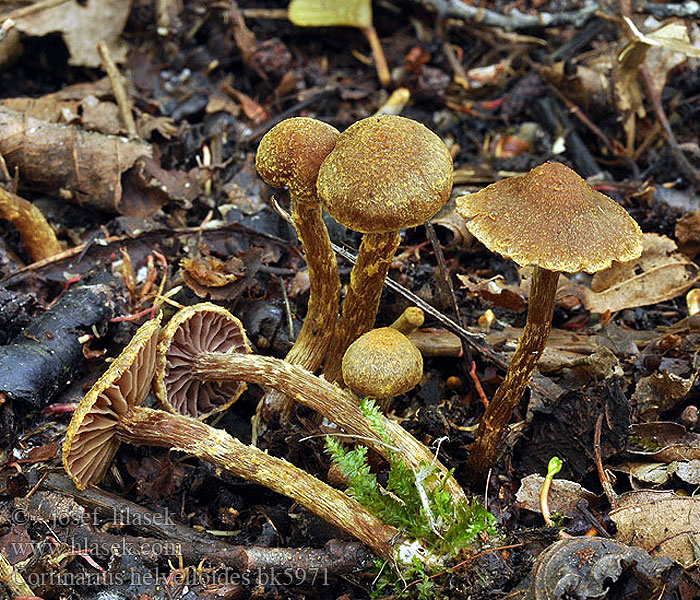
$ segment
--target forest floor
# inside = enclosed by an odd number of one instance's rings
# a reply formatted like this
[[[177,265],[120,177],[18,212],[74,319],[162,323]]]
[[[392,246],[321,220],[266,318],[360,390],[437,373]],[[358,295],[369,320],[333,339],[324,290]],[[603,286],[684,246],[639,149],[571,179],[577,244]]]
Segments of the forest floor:
[[[491,598],[698,598],[699,513],[700,433],[698,384],[700,244],[700,13],[694,3],[531,1],[389,0],[370,2],[309,2],[314,19],[339,8],[350,26],[302,27],[289,21],[286,2],[172,0],[11,2],[0,5],[0,234],[0,554],[1,581],[20,573],[35,597],[47,599],[334,598],[402,597]],[[484,534],[426,585],[399,579],[376,592],[376,565],[367,550],[311,512],[275,492],[168,449],[122,444],[100,485],[79,493],[61,466],[61,445],[76,405],[153,312],[210,300],[240,317],[255,353],[284,358],[307,315],[309,280],[302,249],[287,216],[288,193],[268,187],[255,172],[255,153],[263,134],[286,117],[312,116],[341,130],[377,112],[399,114],[423,123],[442,138],[455,162],[452,200],[425,226],[404,230],[381,299],[376,326],[387,326],[416,303],[425,311],[425,324],[412,337],[424,355],[424,376],[416,388],[391,400],[389,417],[434,451],[467,493],[495,515],[497,535]],[[469,234],[453,199],[546,162],[561,161],[626,209],[644,232],[642,257],[596,274],[565,274],[560,278],[551,337],[530,387],[516,410],[486,485],[472,481],[465,465],[485,405],[498,388],[526,321],[530,273],[489,251]],[[251,384],[235,405],[212,420],[215,426],[342,488],[321,435],[337,431],[304,406],[296,407],[288,423],[267,414],[255,440],[251,422],[264,389]],[[325,216],[344,286],[362,237]],[[548,498],[554,522],[543,520],[540,492],[552,457],[563,459]],[[381,85],[369,41],[374,23],[391,79]],[[62,300],[107,276],[108,299]],[[42,364],[29,364],[20,346],[56,344]],[[84,334],[79,348],[61,347],[63,330]],[[371,468],[385,483],[388,464],[370,453]],[[56,320],[36,322],[55,308]],[[106,77],[108,58],[119,70]]]

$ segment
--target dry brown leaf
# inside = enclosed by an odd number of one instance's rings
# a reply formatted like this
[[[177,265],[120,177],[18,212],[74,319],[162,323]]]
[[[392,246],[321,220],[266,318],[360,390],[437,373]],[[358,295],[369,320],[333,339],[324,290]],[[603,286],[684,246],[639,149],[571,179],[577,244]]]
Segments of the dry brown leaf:
[[[627,474],[643,483],[653,486],[660,486],[666,484],[670,478],[667,463],[649,462],[628,462],[626,464],[614,467],[613,470]]]
[[[72,0],[16,19],[16,28],[21,32],[31,36],[42,36],[55,32],[61,33],[70,53],[69,63],[74,66],[99,67],[101,63],[96,47],[99,40],[106,43],[115,62],[122,62],[126,55],[126,47],[119,43],[119,38],[122,33],[131,9],[131,0],[91,0],[87,2]]]
[[[700,435],[689,431],[681,424],[670,422],[656,422],[652,423],[639,423],[631,426],[631,436],[627,452],[633,456],[644,457],[654,461],[668,463],[680,460],[691,460],[700,459]]]
[[[675,236],[678,242],[679,250],[689,258],[692,259],[700,252],[700,211],[693,211],[684,214],[676,223],[675,230]]]
[[[206,297],[213,288],[219,288],[235,282],[245,275],[245,271],[242,261],[237,257],[231,257],[227,262],[213,256],[201,256],[193,258],[183,258],[180,262],[182,278],[186,285],[200,297]]]
[[[597,496],[577,483],[564,479],[554,479],[551,484],[548,500],[550,511],[570,517],[574,516],[577,508],[577,502],[582,499],[587,500],[589,504],[596,500]],[[541,475],[531,474],[522,479],[516,498],[521,507],[533,512],[541,513],[540,493],[545,478]]]
[[[81,204],[87,203],[102,210],[140,217],[153,213],[169,200],[179,200],[186,203],[196,195],[196,185],[183,173],[175,171],[164,171],[153,157],[153,149],[150,145],[120,137],[84,131],[76,127],[54,124],[0,107],[0,150],[10,169],[18,168],[23,183]]]
[[[632,151],[636,132],[636,117],[643,118],[646,113],[643,100],[643,96],[638,79],[638,70],[645,62],[657,93],[661,93],[665,85],[668,72],[686,60],[687,56],[700,56],[700,49],[690,44],[686,25],[676,21],[664,24],[648,34],[643,34],[629,17],[623,17],[633,38],[619,53],[614,66],[614,92],[618,109],[623,116],[623,125],[627,135],[627,148]],[[655,52],[648,52],[653,47]]]
[[[15,111],[24,113],[29,116],[50,122],[67,124],[79,119],[78,115],[80,103],[90,95],[101,100],[114,97],[109,79],[106,77],[94,82],[81,83],[68,86],[55,93],[46,94],[38,98],[26,97],[16,97],[3,99],[0,103],[6,108]]]
[[[446,249],[460,249],[464,250],[469,248],[474,244],[474,239],[467,229],[465,219],[456,212],[456,207],[455,202],[452,198],[430,221],[436,229],[443,228],[448,231],[449,237],[444,244]]]
[[[637,383],[631,401],[636,410],[644,419],[649,420],[656,418],[659,413],[673,409],[682,403],[692,388],[695,380],[695,376],[685,378],[667,370],[663,370],[640,379]]]
[[[670,492],[638,491],[625,494],[619,498],[620,507],[609,514],[617,527],[616,538],[626,544],[640,546],[653,556],[666,556],[680,563],[686,568],[697,564],[700,557],[700,498],[677,496]]]
[[[700,275],[700,268],[677,251],[676,245],[669,237],[648,233],[643,235],[643,252],[639,259],[623,263],[615,263],[609,268],[594,274],[590,290],[585,290],[582,294],[582,302],[587,309],[593,312],[602,313],[608,310],[612,312],[629,308],[648,305],[663,302],[681,295],[694,285]]]
[[[495,306],[509,309],[518,312],[524,312],[527,308],[527,298],[521,287],[507,284],[501,275],[488,280],[473,281],[471,277],[467,275],[457,274],[457,277],[461,284],[461,287],[468,290],[471,296],[479,297],[489,302]]]
[[[683,461],[675,461],[669,464],[667,469],[669,474],[674,475],[683,481],[692,485],[700,485],[700,459],[694,459],[693,460]]]
[[[250,119],[254,124],[258,125],[269,119],[269,115],[265,108],[254,100],[242,92],[230,86],[223,86],[225,91],[235,97],[241,105],[241,107],[246,117]]]

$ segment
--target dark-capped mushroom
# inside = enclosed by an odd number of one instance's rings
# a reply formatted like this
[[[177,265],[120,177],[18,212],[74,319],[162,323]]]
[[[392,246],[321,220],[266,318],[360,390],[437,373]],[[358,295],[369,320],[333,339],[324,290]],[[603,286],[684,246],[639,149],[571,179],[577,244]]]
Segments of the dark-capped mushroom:
[[[433,216],[447,201],[452,187],[452,157],[441,139],[421,123],[404,117],[385,115],[366,118],[354,124],[341,134],[335,146],[321,166],[317,184],[319,196],[326,209],[340,223],[364,234],[334,337],[324,364],[323,375],[330,381],[340,381],[342,358],[348,346],[361,335],[373,328],[382,289],[391,260],[399,244],[401,229],[420,225]]]
[[[476,193],[457,198],[457,210],[466,220],[469,231],[488,248],[523,265],[534,265],[527,320],[523,335],[504,379],[490,403],[479,425],[475,442],[470,449],[469,472],[475,482],[482,481],[494,463],[503,431],[524,392],[549,336],[559,273],[585,271],[591,273],[607,268],[613,260],[624,262],[639,257],[642,250],[640,228],[624,209],[605,195],[594,190],[571,169],[560,163],[549,162],[535,168],[527,174],[497,182]]]
[[[338,313],[340,284],[336,260],[324,222],[316,189],[319,167],[335,146],[339,133],[334,127],[313,118],[296,117],[282,121],[265,134],[258,148],[256,156],[256,167],[261,177],[269,184],[275,187],[288,187],[290,195],[292,220],[305,253],[309,274],[310,289],[307,313],[299,335],[286,357],[286,361],[299,365],[312,372],[316,371],[323,361],[334,334],[334,328]],[[279,413],[282,422],[288,418],[293,404],[276,392],[265,395],[260,407],[261,417],[264,421],[274,413]]]
[[[177,352],[177,368],[189,373],[191,378],[222,385],[226,382],[247,382],[273,388],[322,415],[344,429],[346,433],[360,437],[366,445],[383,456],[388,456],[386,444],[377,436],[372,424],[359,407],[356,396],[298,366],[276,358],[238,352],[208,352],[183,343],[184,352]],[[417,468],[423,463],[434,463],[444,474],[448,470],[435,459],[430,451],[399,425],[383,417],[382,427],[406,460]],[[215,329],[223,322],[204,306],[200,316],[202,329]],[[456,499],[464,498],[464,493],[451,475],[445,486]],[[179,403],[183,407],[196,404],[196,398],[190,397]],[[199,310],[200,304],[186,308],[190,315]],[[197,386],[188,386],[187,394],[197,393]],[[167,370],[168,361],[159,356],[158,361]],[[243,327],[235,337],[245,336]],[[156,377],[164,376],[159,373]]]
[[[150,387],[155,365],[159,319],[153,319],[142,326],[132,340],[83,399],[73,415],[63,447],[63,466],[80,490],[98,483],[103,477],[121,442],[170,448],[202,459],[237,476],[269,488],[294,500],[328,522],[361,541],[383,558],[395,558],[402,540],[397,530],[385,524],[354,500],[284,460],[270,455],[196,419],[141,406]]]

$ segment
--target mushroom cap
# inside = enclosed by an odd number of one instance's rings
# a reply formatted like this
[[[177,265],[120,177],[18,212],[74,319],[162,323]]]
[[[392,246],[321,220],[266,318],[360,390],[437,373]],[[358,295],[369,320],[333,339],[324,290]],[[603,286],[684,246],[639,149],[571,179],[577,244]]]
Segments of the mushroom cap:
[[[382,233],[420,225],[433,216],[448,200],[452,186],[453,168],[452,157],[439,136],[417,121],[394,115],[373,116],[359,121],[340,134],[335,147],[323,163],[319,172],[317,187],[320,200],[331,215],[340,223],[362,233]]]
[[[338,130],[324,122],[309,117],[296,117],[287,119],[277,124],[263,136],[256,154],[256,169],[264,181],[275,187],[289,187],[291,194],[303,194],[315,196],[315,188],[319,169],[322,163],[334,147],[339,135]]]
[[[642,251],[640,227],[621,206],[605,195],[593,189],[570,168],[560,163],[548,162],[533,169],[527,174],[499,181],[475,193],[457,198],[457,212],[466,219],[469,231],[489,249],[522,265],[535,265],[551,271],[572,272],[584,271],[592,273],[609,267],[613,260],[623,262],[639,257]]]
[[[376,398],[392,397],[411,390],[420,382],[423,372],[423,357],[416,347],[405,335],[390,326],[372,330],[362,335],[349,346],[342,360],[342,373],[346,385],[366,396]]]
[[[84,397],[74,413],[66,434],[62,455],[64,468],[79,490],[98,483],[102,479],[120,444],[117,434],[117,426],[120,418],[132,407],[141,405],[150,389],[153,376],[160,319],[160,315],[141,326],[126,347]]]
[[[154,391],[160,403],[166,410],[202,420],[231,406],[247,388],[244,382],[226,382],[202,381],[191,376],[191,369],[196,358],[201,352],[240,352],[247,353],[251,351],[242,323],[227,310],[212,303],[200,303],[179,310],[161,331],[156,358],[156,371],[153,383]]]

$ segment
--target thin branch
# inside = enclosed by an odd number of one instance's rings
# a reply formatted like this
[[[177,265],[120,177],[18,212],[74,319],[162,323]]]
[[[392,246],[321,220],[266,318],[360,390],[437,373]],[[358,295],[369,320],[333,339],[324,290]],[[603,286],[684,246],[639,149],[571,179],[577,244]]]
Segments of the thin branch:
[[[527,14],[515,9],[506,14],[498,13],[487,9],[475,7],[458,0],[413,0],[431,9],[443,18],[450,17],[463,19],[474,23],[497,27],[507,30],[523,29],[567,25],[581,26],[594,15],[599,8],[598,2],[587,1],[582,9],[572,11],[563,11],[554,13],[538,12],[533,15]]]

